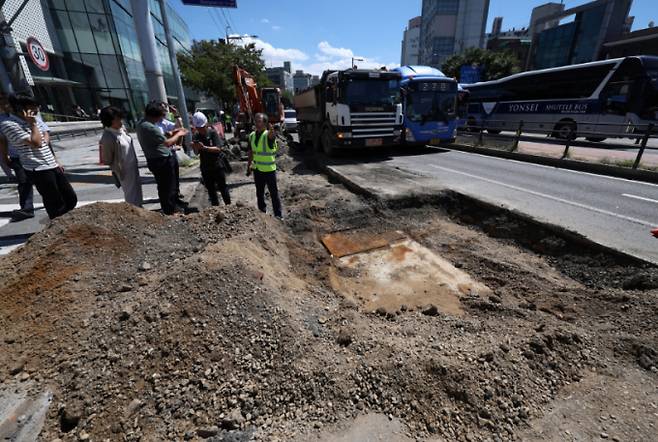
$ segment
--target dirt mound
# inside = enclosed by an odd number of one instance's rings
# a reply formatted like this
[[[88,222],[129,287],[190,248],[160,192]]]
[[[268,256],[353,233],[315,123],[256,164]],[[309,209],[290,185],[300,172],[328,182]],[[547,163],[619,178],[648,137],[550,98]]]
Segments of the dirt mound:
[[[0,263],[0,376],[5,390],[19,385],[37,394],[49,389],[54,395],[42,435],[43,440],[184,440],[208,438],[215,440],[307,440],[341,434],[362,415],[385,417],[402,440],[439,436],[448,440],[518,440],[522,431],[542,417],[567,387],[573,392],[588,374],[632,367],[641,372],[627,378],[655,381],[656,301],[651,292],[626,292],[619,288],[599,289],[609,277],[592,273],[591,284],[579,283],[551,264],[556,249],[570,246],[553,239],[543,242],[548,258],[452,221],[434,207],[390,209],[369,204],[297,166],[279,176],[287,215],[285,224],[244,205],[207,209],[190,216],[165,217],[126,205],[97,204],[79,209],[57,220]],[[454,274],[467,275],[490,289],[460,291],[458,315],[440,309],[402,308],[380,312],[344,296],[332,286],[332,275],[339,273],[357,287],[360,273],[328,254],[321,240],[326,234],[356,229],[368,236],[399,230],[418,253],[428,251]],[[393,249],[390,261],[403,262],[413,248]],[[254,191],[242,185],[237,202]],[[644,428],[628,437],[647,440]],[[395,273],[396,283],[402,288],[404,273]],[[619,419],[633,420],[619,411]]]

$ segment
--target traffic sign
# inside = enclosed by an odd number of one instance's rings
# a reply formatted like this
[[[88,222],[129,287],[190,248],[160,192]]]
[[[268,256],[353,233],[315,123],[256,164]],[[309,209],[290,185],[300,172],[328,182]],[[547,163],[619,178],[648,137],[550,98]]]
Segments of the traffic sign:
[[[182,3],[186,5],[203,6],[216,7],[233,8],[237,8],[237,0],[182,0]]]
[[[461,66],[460,71],[460,77],[459,81],[463,84],[469,84],[476,83],[481,81],[481,77],[482,71],[481,67],[475,64],[471,65],[465,65]]]
[[[47,53],[41,44],[37,39],[33,37],[29,37],[26,42],[28,54],[33,62],[40,70],[47,71],[49,70],[49,58]]]

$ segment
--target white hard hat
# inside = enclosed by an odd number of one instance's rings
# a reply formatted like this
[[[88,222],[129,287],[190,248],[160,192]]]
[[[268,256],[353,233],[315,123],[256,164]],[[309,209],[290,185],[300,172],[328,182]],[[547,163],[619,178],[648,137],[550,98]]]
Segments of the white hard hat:
[[[208,120],[204,113],[198,111],[193,115],[192,119],[192,123],[195,128],[201,128],[206,126],[208,122]]]

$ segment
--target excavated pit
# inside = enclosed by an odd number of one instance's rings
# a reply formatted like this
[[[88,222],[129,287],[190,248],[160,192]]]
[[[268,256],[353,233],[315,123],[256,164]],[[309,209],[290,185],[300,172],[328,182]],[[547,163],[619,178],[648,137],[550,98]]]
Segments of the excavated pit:
[[[399,231],[374,234],[364,231],[350,231],[324,235],[321,240],[334,259],[328,275],[333,289],[348,299],[361,305],[365,311],[384,314],[436,307],[437,311],[447,314],[458,316],[465,315],[460,299],[465,296],[489,296],[492,292],[488,287],[476,281],[465,272],[457,268],[448,261]]]

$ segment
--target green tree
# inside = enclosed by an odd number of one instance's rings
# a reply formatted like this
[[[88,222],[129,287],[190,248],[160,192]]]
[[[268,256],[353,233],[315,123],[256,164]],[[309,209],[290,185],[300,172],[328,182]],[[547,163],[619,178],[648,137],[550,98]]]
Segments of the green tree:
[[[246,70],[253,76],[260,87],[267,86],[269,82],[265,74],[265,64],[262,58],[262,50],[256,49],[255,45],[251,44],[243,46],[231,44],[227,45],[223,40],[204,40],[193,42],[191,54],[179,53],[178,59],[182,80],[185,85],[205,93],[219,101],[227,103],[235,102],[235,90],[233,82],[233,66],[237,65]]]
[[[447,76],[459,78],[460,70],[463,65],[471,65],[476,64],[482,67],[482,80],[485,81],[498,79],[521,71],[519,62],[515,55],[509,51],[493,51],[477,48],[469,48],[462,53],[454,55],[446,60],[442,66],[442,70]]]
[[[289,108],[293,107],[293,103],[294,95],[291,91],[287,90],[283,90],[281,93],[281,100],[285,107]]]

